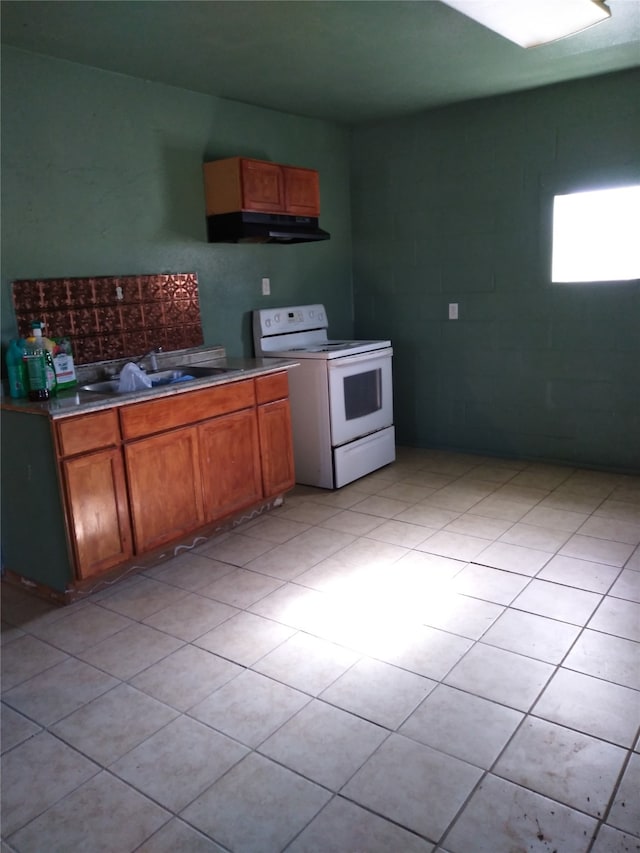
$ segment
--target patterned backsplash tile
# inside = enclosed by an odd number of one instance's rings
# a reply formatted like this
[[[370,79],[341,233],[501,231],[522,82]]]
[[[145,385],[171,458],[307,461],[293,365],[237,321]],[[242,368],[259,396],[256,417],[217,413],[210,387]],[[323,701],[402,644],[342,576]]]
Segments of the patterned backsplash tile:
[[[135,358],[159,346],[168,351],[198,346],[203,343],[198,290],[197,273],[177,273],[134,276],[24,280],[13,281],[13,300],[20,337],[29,336],[31,322],[38,321],[45,323],[44,334],[49,337],[69,337],[72,342],[75,364],[85,364],[122,358]]]

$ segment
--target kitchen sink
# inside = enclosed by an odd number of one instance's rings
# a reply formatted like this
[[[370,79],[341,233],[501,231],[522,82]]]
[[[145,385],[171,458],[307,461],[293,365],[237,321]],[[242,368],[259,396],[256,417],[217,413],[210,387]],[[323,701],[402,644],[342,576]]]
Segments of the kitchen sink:
[[[237,369],[222,367],[188,365],[184,366],[169,367],[162,370],[150,371],[146,373],[152,379],[152,388],[159,385],[170,384],[177,381],[187,381],[190,379],[197,379],[205,377],[229,374],[241,372]]]
[[[79,390],[88,392],[104,394],[119,394],[119,380],[106,380],[85,385],[79,387]]]
[[[241,368],[232,368],[208,366],[187,365],[183,366],[169,367],[161,370],[151,371],[146,374],[151,380],[151,388],[163,386],[213,376],[228,375],[242,372]],[[124,395],[138,392],[150,389],[143,388],[132,391],[120,391],[120,379],[108,379],[80,386],[78,390],[97,394],[114,395]]]

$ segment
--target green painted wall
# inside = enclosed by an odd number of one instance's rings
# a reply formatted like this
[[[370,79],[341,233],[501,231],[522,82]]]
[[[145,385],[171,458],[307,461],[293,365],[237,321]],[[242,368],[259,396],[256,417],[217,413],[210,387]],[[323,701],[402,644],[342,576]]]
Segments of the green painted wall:
[[[561,460],[622,469],[640,469],[640,283],[554,285],[550,283],[551,208],[554,194],[640,181],[640,71],[636,70],[502,97],[467,103],[353,131],[352,167],[355,329],[358,337],[391,336],[394,345],[395,409],[399,443],[420,446],[437,446],[531,458]],[[450,302],[459,303],[459,321],[446,319]]]
[[[334,124],[265,110],[2,47],[2,246],[0,331],[3,341],[16,334],[9,287],[14,278],[105,275],[193,270],[198,271],[205,342],[223,344],[231,355],[251,355],[250,312],[254,307],[325,301],[335,336],[392,337],[395,351],[396,421],[400,443],[640,469],[640,285],[550,285],[550,210],[554,193],[640,179],[640,72],[632,71],[442,109],[351,132]],[[240,154],[317,168],[321,174],[322,224],[333,236],[327,243],[290,246],[231,246],[206,244],[201,164],[204,160]],[[447,321],[447,303],[459,302],[460,321]],[[273,296],[261,297],[260,280],[271,277]]]
[[[352,335],[352,308],[348,132],[334,124],[256,108],[37,55],[2,46],[2,205],[1,340],[16,336],[9,283],[16,278],[109,275],[195,270],[199,274],[201,310],[205,343],[224,345],[230,355],[253,355],[249,312],[254,308],[305,302],[324,301],[338,335]],[[321,225],[332,234],[331,240],[319,244],[243,246],[207,243],[201,166],[204,161],[237,154],[319,169],[321,190]],[[271,278],[272,297],[261,296],[261,277]]]

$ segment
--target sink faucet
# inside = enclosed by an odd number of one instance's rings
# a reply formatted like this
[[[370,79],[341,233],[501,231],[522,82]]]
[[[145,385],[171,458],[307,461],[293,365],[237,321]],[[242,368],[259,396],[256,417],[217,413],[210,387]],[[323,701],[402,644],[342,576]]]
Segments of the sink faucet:
[[[138,367],[143,367],[142,363],[145,359],[149,360],[150,369],[155,372],[158,368],[158,364],[156,354],[162,352],[163,350],[162,346],[152,349],[143,355],[137,362]]]

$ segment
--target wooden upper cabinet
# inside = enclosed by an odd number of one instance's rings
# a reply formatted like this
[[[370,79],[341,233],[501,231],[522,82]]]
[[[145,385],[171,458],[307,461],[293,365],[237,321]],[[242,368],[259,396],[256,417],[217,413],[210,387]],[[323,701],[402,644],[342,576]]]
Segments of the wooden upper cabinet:
[[[241,187],[241,197],[242,209],[265,212],[284,211],[285,207],[284,185],[282,169],[279,165],[268,162],[240,159]]]
[[[281,213],[301,216],[318,217],[320,212],[318,171],[311,169],[282,165],[266,161],[236,157],[203,164],[207,216],[244,210],[271,213]]]
[[[283,167],[284,175],[284,184],[285,206],[286,212],[301,216],[318,217],[320,212],[319,177],[317,170],[295,167]]]

